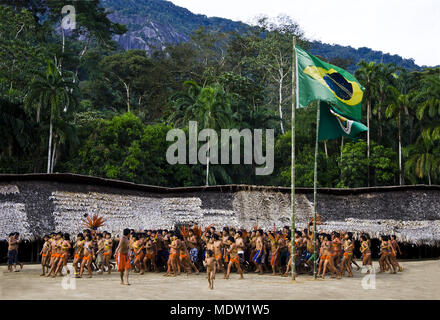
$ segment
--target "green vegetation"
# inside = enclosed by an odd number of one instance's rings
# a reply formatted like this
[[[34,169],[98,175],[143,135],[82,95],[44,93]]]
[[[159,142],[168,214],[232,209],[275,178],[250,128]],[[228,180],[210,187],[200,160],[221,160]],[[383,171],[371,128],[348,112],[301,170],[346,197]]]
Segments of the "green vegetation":
[[[111,22],[97,0],[77,3],[77,30],[60,32],[62,0],[40,0],[36,1],[8,1],[14,5],[0,5],[0,169],[2,173],[52,172],[71,172],[161,186],[183,186],[230,183],[290,186],[290,113],[291,109],[292,36],[296,35],[301,46],[314,50],[314,45],[305,39],[298,25],[285,16],[274,23],[262,18],[256,27],[245,30],[219,31],[201,28],[192,33],[188,40],[149,54],[142,50],[121,50],[111,38],[124,33],[126,27]],[[424,183],[440,184],[440,69],[431,68],[409,71],[393,64],[364,61],[357,65],[356,75],[366,90],[362,122],[370,124],[369,140],[366,134],[357,141],[337,140],[320,142],[318,162],[319,187],[353,187]],[[275,129],[275,170],[271,176],[255,176],[255,163],[243,165],[169,165],[166,161],[166,151],[171,142],[166,141],[167,131],[176,127],[187,131],[189,120],[198,120],[200,130],[204,128]],[[316,104],[298,110],[296,127],[297,185],[307,187],[313,186],[313,171]],[[329,62],[343,67],[352,66],[352,58],[341,55],[336,58],[328,58]],[[151,6],[151,14],[158,15],[168,3],[164,1],[144,1]],[[114,9],[135,10],[134,2],[111,0]],[[193,20],[194,26],[203,24]]]

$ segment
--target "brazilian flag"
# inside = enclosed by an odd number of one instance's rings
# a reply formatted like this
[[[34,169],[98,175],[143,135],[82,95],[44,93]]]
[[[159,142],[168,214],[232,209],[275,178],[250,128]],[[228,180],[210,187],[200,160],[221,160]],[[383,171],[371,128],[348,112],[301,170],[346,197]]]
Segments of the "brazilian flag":
[[[320,103],[320,122],[318,139],[319,141],[326,140],[336,139],[342,136],[351,138],[352,139],[356,139],[363,132],[367,131],[369,129],[361,123],[347,118],[337,113],[333,107],[322,100]]]
[[[306,107],[313,101],[319,100],[328,102],[333,106],[338,114],[342,115],[354,120],[361,120],[361,105],[364,89],[354,76],[348,72],[336,66],[324,62],[297,46],[296,46],[299,99],[299,107]]]

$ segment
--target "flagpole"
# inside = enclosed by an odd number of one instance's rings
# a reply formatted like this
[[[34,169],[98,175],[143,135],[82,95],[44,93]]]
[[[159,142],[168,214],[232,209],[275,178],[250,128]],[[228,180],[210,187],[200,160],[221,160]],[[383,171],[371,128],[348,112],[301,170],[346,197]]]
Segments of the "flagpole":
[[[313,206],[314,213],[313,226],[314,230],[313,234],[314,250],[314,260],[313,258],[314,265],[313,270],[315,280],[317,278],[316,261],[317,256],[316,239],[316,230],[317,196],[317,174],[318,176],[317,167],[318,150],[319,134],[320,112],[320,102],[318,99],[317,104],[317,114],[316,133],[315,148],[314,171],[314,208]]]
[[[292,66],[292,100],[291,123],[291,146],[292,150],[291,159],[291,209],[292,213],[291,220],[291,260],[292,276],[292,280],[295,280],[295,236],[294,238],[295,232],[295,113],[297,105],[297,74],[297,60],[295,47],[296,45],[296,36],[293,36],[293,43]]]

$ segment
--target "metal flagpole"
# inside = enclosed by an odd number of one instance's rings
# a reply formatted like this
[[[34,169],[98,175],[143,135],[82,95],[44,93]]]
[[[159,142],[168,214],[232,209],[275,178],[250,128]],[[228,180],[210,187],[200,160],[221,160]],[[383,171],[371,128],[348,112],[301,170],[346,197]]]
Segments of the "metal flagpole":
[[[320,102],[318,99],[317,106],[317,115],[316,132],[315,149],[314,172],[314,213],[313,226],[314,230],[313,234],[314,248],[314,257],[313,261],[314,265],[313,271],[315,280],[317,278],[316,261],[317,256],[316,239],[316,224],[317,202],[317,176],[318,174],[317,169],[318,147],[319,132],[320,114]]]
[[[295,113],[297,105],[298,92],[297,79],[297,65],[296,48],[295,50],[296,42],[296,36],[293,36],[293,43],[292,66],[292,100],[291,123],[291,146],[292,150],[291,161],[291,209],[292,213],[291,220],[291,256],[292,280],[295,280],[295,236],[294,238],[295,232]]]

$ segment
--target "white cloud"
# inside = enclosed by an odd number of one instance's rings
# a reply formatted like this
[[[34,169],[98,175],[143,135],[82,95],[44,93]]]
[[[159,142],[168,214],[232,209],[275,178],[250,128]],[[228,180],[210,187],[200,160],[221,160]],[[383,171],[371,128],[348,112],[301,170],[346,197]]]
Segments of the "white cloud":
[[[436,0],[371,0],[367,1],[351,0],[252,0],[170,0],[175,4],[186,8],[195,13],[221,17],[239,21],[250,22],[256,16],[262,14],[273,17],[283,13],[290,16],[300,24],[309,39],[318,40],[328,43],[333,43],[355,47],[366,47],[392,54],[397,54],[405,58],[414,58],[416,63],[420,65],[440,65],[440,1]]]

